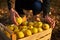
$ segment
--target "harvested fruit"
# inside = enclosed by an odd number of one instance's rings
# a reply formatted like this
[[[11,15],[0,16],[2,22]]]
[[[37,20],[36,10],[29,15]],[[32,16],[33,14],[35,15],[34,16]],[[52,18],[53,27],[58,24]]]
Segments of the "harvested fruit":
[[[37,21],[36,23],[35,21],[33,26],[36,27],[38,26]]]
[[[28,28],[29,29],[31,30],[33,27],[32,25],[29,25]]]
[[[28,29],[21,29],[23,30],[20,30],[24,32],[24,31]]]
[[[19,38],[23,38],[24,37],[24,33],[21,31],[17,33],[18,37]]]
[[[8,38],[11,38],[10,32],[9,34],[7,31],[4,31],[4,32]]]
[[[27,30],[23,33],[25,33],[25,36],[29,36],[33,34],[32,33],[31,30]]]
[[[19,27],[18,26],[14,26],[14,29],[19,29]]]
[[[22,18],[20,17],[16,17],[16,20],[18,24],[21,24],[22,22]]]
[[[20,29],[21,31],[25,31],[27,28],[27,26],[21,26]]]
[[[49,24],[43,24],[43,29],[47,30],[48,29],[50,28]]]
[[[32,22],[30,22],[27,24],[33,26],[35,24]]]
[[[26,21],[21,24],[25,26],[29,23],[27,21]]]
[[[41,32],[44,30],[42,28],[38,28],[38,31]]]
[[[29,36],[33,35],[37,33],[41,32],[50,28],[50,25],[46,23],[42,24],[44,23],[40,21],[41,22],[33,21],[35,22],[30,22],[26,21],[22,22],[22,19],[21,21],[18,17],[17,20],[17,21],[21,23],[18,23],[21,25],[17,25],[19,26],[13,24],[8,26],[8,29],[12,30],[16,35],[17,37],[15,38],[19,39]],[[7,32],[6,33],[6,34],[9,38],[11,35]]]
[[[41,22],[37,22],[37,27],[42,27],[43,23]]]
[[[15,29],[14,31],[15,33],[19,32],[19,29]]]
[[[32,28],[32,30],[31,30],[33,34],[38,33],[38,29],[36,28]]]
[[[22,29],[27,29],[27,26],[22,26]]]
[[[12,26],[8,26],[9,29],[13,31],[14,29],[14,27]]]

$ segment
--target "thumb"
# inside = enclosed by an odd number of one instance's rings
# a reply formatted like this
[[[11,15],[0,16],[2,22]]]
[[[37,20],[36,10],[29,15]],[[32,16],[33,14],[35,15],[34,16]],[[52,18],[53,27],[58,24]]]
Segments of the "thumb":
[[[16,20],[16,17],[14,15],[13,22],[15,25],[19,25],[18,24]]]
[[[17,24],[15,14],[12,14],[11,17],[11,21],[16,25],[18,25],[18,22]]]

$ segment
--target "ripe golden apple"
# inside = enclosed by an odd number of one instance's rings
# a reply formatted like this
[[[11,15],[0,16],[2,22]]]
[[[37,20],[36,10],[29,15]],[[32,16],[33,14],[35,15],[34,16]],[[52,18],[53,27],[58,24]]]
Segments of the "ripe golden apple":
[[[19,38],[23,38],[24,37],[24,33],[21,31],[20,31],[17,33],[18,37]]]
[[[26,26],[28,23],[27,21],[23,22],[22,21],[22,25]]]
[[[22,26],[21,25],[20,30],[24,32],[26,29],[27,31],[27,26]]]
[[[14,27],[12,26],[8,26],[8,30],[9,29],[13,31],[14,29]]]
[[[43,24],[43,29],[47,30],[48,29],[50,28],[49,24],[45,24],[47,23]]]
[[[41,32],[44,30],[42,28],[38,28],[38,31]]]
[[[30,22],[27,24],[33,26],[35,24],[32,22]]]
[[[28,29],[32,29],[33,27],[34,26],[30,25],[29,24]]]
[[[29,36],[33,34],[32,33],[31,30],[27,30],[23,33],[25,33],[25,36]]]
[[[27,29],[27,26],[22,26],[23,29]]]
[[[21,24],[22,22],[22,18],[20,17],[16,17],[16,20],[18,24]]]
[[[14,29],[14,33],[16,33],[20,31],[19,29]]]
[[[9,32],[5,31],[4,32],[8,38],[11,38],[11,36]]]
[[[42,27],[43,23],[42,22],[38,22],[37,25],[37,27]]]
[[[32,30],[31,30],[33,34],[38,33],[38,29],[36,28],[32,28]]]

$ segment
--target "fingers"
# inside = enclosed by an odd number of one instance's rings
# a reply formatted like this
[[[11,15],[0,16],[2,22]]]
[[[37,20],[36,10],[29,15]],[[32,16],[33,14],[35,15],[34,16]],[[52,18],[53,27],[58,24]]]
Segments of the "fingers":
[[[10,13],[11,20],[14,24],[18,25],[18,23],[16,21],[16,16],[14,15],[16,15],[14,10],[12,9],[11,8]]]
[[[18,25],[17,21],[16,23],[16,18],[17,17],[13,16],[13,20],[12,20],[14,24]]]
[[[53,29],[55,26],[55,20],[54,20],[48,16],[46,16],[45,19],[46,19],[49,24],[50,22],[50,24],[52,27]]]

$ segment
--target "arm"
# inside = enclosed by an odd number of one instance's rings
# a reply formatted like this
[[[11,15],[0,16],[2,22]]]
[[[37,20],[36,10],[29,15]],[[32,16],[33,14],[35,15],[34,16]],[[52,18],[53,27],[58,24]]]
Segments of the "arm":
[[[50,11],[50,0],[43,0],[43,17],[45,17]]]
[[[55,26],[55,20],[48,16],[48,15],[50,11],[50,0],[43,0],[43,18],[44,16],[46,20],[49,24],[50,22],[50,24],[52,27],[53,29]]]
[[[15,0],[14,1],[12,0],[7,0],[8,7],[10,14],[11,21],[15,24],[18,25],[17,20],[16,22],[16,17],[20,17],[20,16],[16,10],[14,10],[15,8]],[[25,19],[27,18],[25,17],[22,18]],[[22,20],[24,21],[26,20]],[[18,5],[18,4],[17,3],[17,5]]]
[[[16,17],[20,17],[16,11],[14,9],[13,0],[7,0],[8,7],[10,14],[11,21],[15,24],[18,25],[18,23],[16,21]]]

